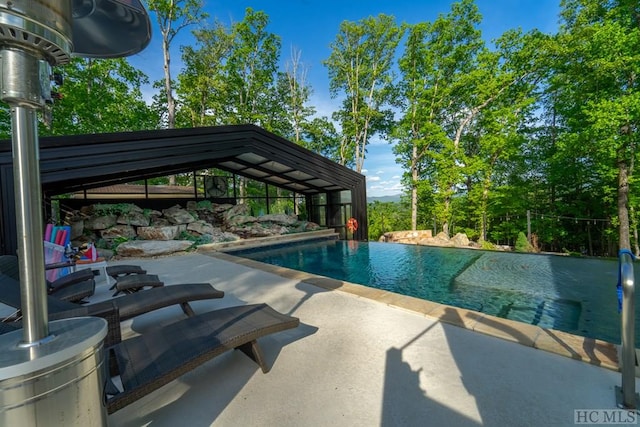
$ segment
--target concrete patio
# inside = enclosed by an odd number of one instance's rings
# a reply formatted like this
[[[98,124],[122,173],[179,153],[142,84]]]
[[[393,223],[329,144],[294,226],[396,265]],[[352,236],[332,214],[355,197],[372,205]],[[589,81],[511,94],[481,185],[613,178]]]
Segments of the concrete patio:
[[[260,343],[272,369],[266,375],[242,352],[228,352],[109,417],[110,425],[119,426],[238,426],[420,426],[424,425],[473,426],[507,426],[574,425],[574,409],[612,409],[616,407],[614,387],[621,382],[620,374],[614,370],[550,352],[456,326],[431,316],[342,290],[331,290],[224,259],[200,254],[189,254],[156,259],[132,259],[110,263],[134,263],[161,277],[168,284],[187,282],[209,282],[227,294],[222,300],[194,302],[196,313],[244,303],[266,302],[279,311],[300,317],[300,328],[264,337]],[[179,307],[171,307],[125,322],[126,333],[136,334],[183,317]],[[96,298],[107,296],[107,284],[99,281]],[[445,307],[443,313],[450,319],[461,315],[454,309]]]

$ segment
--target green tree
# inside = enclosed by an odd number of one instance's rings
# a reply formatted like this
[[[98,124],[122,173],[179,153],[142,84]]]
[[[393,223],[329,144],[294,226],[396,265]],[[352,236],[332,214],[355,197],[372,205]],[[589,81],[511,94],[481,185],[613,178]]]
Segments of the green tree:
[[[265,13],[247,8],[244,20],[233,25],[232,32],[234,39],[234,43],[225,65],[225,71],[227,84],[223,95],[231,109],[227,118],[230,124],[255,124],[263,127],[268,130],[273,130],[277,123],[283,119],[282,99],[278,99],[276,89],[277,66],[280,55],[280,37],[266,30],[270,20]]]
[[[73,58],[71,62],[58,70],[63,74],[64,83],[59,89],[61,99],[55,101],[53,105],[51,129],[41,128],[42,135],[63,135],[155,129],[158,124],[157,117],[144,101],[140,89],[141,85],[147,82],[147,77],[140,71],[135,69],[124,59],[93,59]]]
[[[182,59],[185,65],[178,77],[178,83],[176,93],[181,105],[177,115],[177,122],[187,127],[202,126],[211,126],[227,124],[226,120],[229,114],[229,106],[224,96],[228,84],[224,68],[227,60],[233,48],[234,40],[231,30],[222,23],[216,20],[212,28],[198,29],[192,32],[196,41],[195,46],[182,46]]]
[[[417,224],[418,183],[422,178],[430,180],[437,202],[435,213],[439,223],[443,224],[443,230],[448,233],[451,199],[461,178],[459,145],[463,132],[477,114],[482,105],[471,105],[478,83],[470,78],[478,66],[477,57],[484,47],[478,27],[481,21],[481,16],[472,0],[465,0],[453,4],[450,14],[441,15],[432,23],[422,23],[412,27],[407,42],[405,53],[399,62],[403,77],[399,87],[406,111],[396,129],[396,135],[400,141],[395,151],[403,165],[408,169],[412,203],[412,228]]]
[[[487,235],[486,227],[490,194],[496,183],[505,181],[499,174],[500,169],[504,170],[503,163],[510,163],[521,151],[526,138],[519,132],[528,122],[535,119],[537,88],[544,75],[546,37],[536,31],[525,34],[515,31],[507,31],[495,42],[496,50],[492,52],[485,52],[480,56],[479,65],[484,70],[478,74],[481,91],[488,93],[477,95],[484,105],[478,112],[477,116],[468,126],[469,130],[466,137],[462,142],[463,150],[460,157],[465,165],[465,181],[464,186],[471,203],[470,208],[475,210],[473,217],[478,224],[480,237],[484,240]]]
[[[302,146],[327,158],[335,162],[339,162],[340,158],[339,151],[340,134],[336,129],[332,121],[324,117],[315,117],[310,121],[303,124],[303,137],[301,141]],[[344,166],[353,166],[353,163],[348,163]]]
[[[405,205],[400,203],[375,201],[368,204],[368,236],[369,240],[377,241],[384,233],[392,231],[406,230],[409,225],[409,216]]]
[[[553,91],[555,102],[553,106],[559,117],[558,145],[565,158],[571,157],[589,165],[598,176],[599,184],[606,189],[605,196],[616,202],[615,221],[618,225],[618,243],[620,248],[630,248],[629,202],[630,184],[633,179],[633,165],[637,159],[638,129],[640,117],[640,88],[638,78],[640,74],[640,27],[638,23],[640,8],[637,3],[622,1],[612,1],[604,3],[594,0],[564,0],[561,4],[562,25],[557,38],[557,59],[549,90]]]
[[[175,127],[175,115],[176,109],[175,100],[173,94],[173,83],[171,75],[171,45],[180,31],[189,26],[199,23],[208,16],[206,13],[202,12],[202,1],[198,0],[148,0],[147,4],[150,11],[155,13],[162,40],[163,65],[164,75],[164,94],[166,98],[167,116],[167,128],[171,129]]]
[[[341,164],[346,164],[353,159],[356,172],[362,172],[366,153],[366,147],[373,134],[383,131],[388,127],[392,111],[383,109],[393,98],[391,68],[396,50],[405,29],[396,24],[392,16],[381,14],[376,17],[369,17],[356,22],[345,21],[341,23],[339,32],[331,46],[331,53],[328,59],[323,62],[328,69],[330,81],[330,91],[333,98],[344,93],[343,108],[334,114],[334,119],[340,124],[342,131],[342,138],[339,152]]]

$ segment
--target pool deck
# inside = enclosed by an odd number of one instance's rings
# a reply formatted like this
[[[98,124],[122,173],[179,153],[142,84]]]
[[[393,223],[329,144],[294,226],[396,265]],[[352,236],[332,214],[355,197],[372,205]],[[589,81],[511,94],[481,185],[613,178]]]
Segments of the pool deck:
[[[222,300],[193,302],[196,313],[238,304],[265,302],[280,311],[300,318],[301,325],[296,329],[264,337],[260,342],[271,369],[266,375],[241,352],[227,352],[133,404],[109,416],[109,425],[126,426],[240,426],[420,426],[425,425],[482,426],[574,425],[574,410],[616,408],[614,387],[620,384],[615,345],[600,342],[369,288],[276,267],[217,252],[207,252],[153,259],[127,259],[109,264],[139,264],[169,284],[189,282],[208,282],[226,293]],[[125,335],[140,333],[183,317],[179,307],[170,307],[124,322]],[[98,285],[99,292],[106,292],[107,285]]]

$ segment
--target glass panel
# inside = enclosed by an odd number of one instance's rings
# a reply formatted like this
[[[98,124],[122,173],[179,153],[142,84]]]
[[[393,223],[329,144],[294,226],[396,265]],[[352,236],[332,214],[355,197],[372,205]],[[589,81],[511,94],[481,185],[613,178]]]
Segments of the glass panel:
[[[269,214],[284,214],[291,215],[295,214],[294,206],[294,202],[292,198],[277,198],[276,200],[272,199],[269,208]]]
[[[267,159],[259,155],[252,153],[244,153],[236,157],[240,159],[250,163],[257,164],[267,161]]]
[[[252,199],[247,199],[246,203],[248,203],[250,210],[250,215],[257,217],[265,215],[268,213],[266,198],[250,198]]]
[[[325,226],[327,225],[326,214],[326,210],[325,206],[314,206],[313,210],[314,212],[314,216],[313,220],[319,224],[321,226]]]
[[[323,205],[327,203],[327,197],[326,193],[320,193],[312,196],[312,200],[314,205]]]
[[[288,166],[286,166],[277,162],[273,161],[268,161],[270,162],[263,163],[261,166],[264,168],[277,172],[282,172],[289,171],[292,169]]]
[[[300,171],[293,171],[291,172],[285,173],[285,175],[297,180],[306,180],[311,179],[314,177],[313,176]]]

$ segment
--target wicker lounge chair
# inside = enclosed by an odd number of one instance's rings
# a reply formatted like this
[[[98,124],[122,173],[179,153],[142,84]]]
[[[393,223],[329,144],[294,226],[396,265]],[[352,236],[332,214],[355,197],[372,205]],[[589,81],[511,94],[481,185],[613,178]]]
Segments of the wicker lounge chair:
[[[49,294],[54,296],[59,299],[66,301],[79,302],[93,295],[95,291],[95,285],[94,276],[91,270],[80,270],[63,276],[52,282],[47,281],[47,289]],[[0,273],[5,274],[19,281],[19,274],[18,257],[11,255],[2,255],[0,258]],[[45,266],[45,269],[52,269],[70,266],[71,264],[66,262]]]
[[[109,365],[112,377],[119,376],[123,386],[119,390],[110,380],[107,389],[107,411],[112,413],[124,407],[228,350],[239,349],[255,361],[265,374],[269,369],[263,358],[257,339],[269,334],[297,327],[300,319],[279,313],[266,304],[257,304],[219,309],[182,320],[124,341],[108,349]]]
[[[90,270],[79,270],[63,276],[52,282],[47,281],[48,293],[53,296],[64,301],[77,302],[81,302],[95,293],[95,281],[93,272]]]
[[[156,288],[103,301],[80,305],[58,299],[52,296],[47,297],[49,316],[51,320],[71,317],[86,316],[95,316],[106,317],[102,313],[108,313],[115,309],[118,314],[117,323],[108,325],[110,330],[120,330],[120,322],[157,309],[179,304],[187,316],[194,316],[195,314],[189,303],[198,300],[215,299],[224,297],[224,292],[217,290],[207,283],[197,283],[195,284],[182,284]],[[19,282],[8,276],[0,274],[0,302],[14,308],[18,311],[21,309],[20,289]]]

